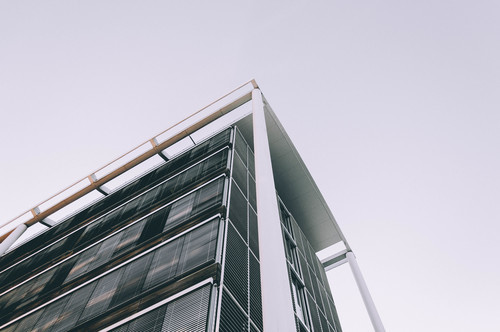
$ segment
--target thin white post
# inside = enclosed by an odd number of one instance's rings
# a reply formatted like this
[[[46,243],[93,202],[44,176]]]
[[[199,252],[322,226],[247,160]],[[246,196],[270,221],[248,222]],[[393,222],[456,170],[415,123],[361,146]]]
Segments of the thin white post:
[[[357,263],[357,261],[353,253],[350,250],[346,255],[348,261],[363,300],[375,332],[385,332],[385,329],[383,325],[374,303],[370,294],[368,288]]]
[[[16,228],[8,237],[4,239],[4,241],[0,243],[0,256],[4,254],[20,236],[25,232],[28,227],[24,224],[19,224]]]
[[[263,322],[264,331],[281,332],[288,332],[296,330],[295,320],[284,248],[273,172],[263,104],[262,95],[259,89],[254,89],[252,93],[253,123],[257,204],[258,212],[258,221],[260,257],[260,264],[262,288]]]

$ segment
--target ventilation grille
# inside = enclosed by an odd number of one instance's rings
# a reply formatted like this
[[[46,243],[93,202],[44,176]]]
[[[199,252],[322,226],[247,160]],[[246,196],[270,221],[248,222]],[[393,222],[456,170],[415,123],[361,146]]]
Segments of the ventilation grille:
[[[313,300],[309,293],[307,295],[310,309],[312,324],[313,322],[314,331],[322,331],[319,319],[319,317],[316,305],[315,305]]]
[[[262,306],[261,286],[260,271],[260,264],[252,254],[250,254],[250,317],[256,326],[261,330],[263,329]]]
[[[227,250],[225,266],[224,283],[225,287],[231,292],[246,313],[248,309],[248,250],[246,245],[230,222],[228,226],[227,243]]]
[[[244,332],[248,331],[248,318],[237,305],[226,291],[224,289],[222,298],[221,309],[220,323],[219,332]]]

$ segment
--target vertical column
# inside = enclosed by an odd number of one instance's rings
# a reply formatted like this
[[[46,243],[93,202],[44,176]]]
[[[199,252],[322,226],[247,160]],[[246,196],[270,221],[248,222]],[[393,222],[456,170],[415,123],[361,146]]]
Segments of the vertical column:
[[[0,256],[4,254],[20,236],[24,233],[27,228],[27,226],[23,224],[19,224],[16,228],[8,237],[4,239],[4,241],[0,243]]]
[[[284,248],[274,179],[262,97],[260,89],[254,89],[252,93],[253,123],[257,201],[261,276],[262,287],[263,321],[264,331],[283,332],[295,331],[296,327]]]
[[[376,332],[386,332],[370,294],[355,257],[352,252],[347,252],[346,256],[358,287],[373,326]]]

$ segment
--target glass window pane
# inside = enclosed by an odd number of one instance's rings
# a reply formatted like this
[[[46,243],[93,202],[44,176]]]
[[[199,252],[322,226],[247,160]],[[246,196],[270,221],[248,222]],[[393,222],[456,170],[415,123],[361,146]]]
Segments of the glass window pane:
[[[234,156],[233,163],[233,171],[232,175],[239,188],[240,188],[245,197],[247,197],[247,171],[245,166],[237,154]]]
[[[229,211],[229,218],[243,238],[247,243],[247,229],[248,227],[247,222],[248,206],[247,201],[238,188],[234,185],[234,181],[231,190],[230,204]]]
[[[93,282],[81,288],[69,296],[69,299],[62,313],[58,318],[51,330],[55,332],[63,331],[67,331],[75,325],[84,308],[87,303],[89,298],[96,286],[98,282]]]
[[[216,247],[218,228],[218,220],[214,220],[194,230],[186,235],[178,270],[178,275],[186,272],[195,267],[214,259]]]
[[[139,294],[142,288],[144,280],[146,276],[145,271],[148,271],[151,259],[154,254],[150,253],[128,264],[122,269],[124,270],[119,283],[116,291],[110,304],[110,307],[113,307],[122,303],[130,299]]]
[[[105,276],[98,281],[96,287],[91,296],[79,320],[79,322],[85,321],[106,311],[117,289],[118,283],[120,279],[124,269],[119,269]]]
[[[188,219],[192,211],[195,198],[195,194],[193,193],[179,200],[173,204],[167,219],[164,231],[170,229],[184,221]]]
[[[177,267],[180,258],[180,254],[182,249],[184,238],[182,237],[171,242],[160,248],[154,252],[153,260],[145,282],[144,289],[148,289],[171,279],[176,275]]]
[[[223,195],[224,183],[224,177],[220,177],[220,178],[203,187],[199,190],[196,205],[192,215],[194,215],[211,207],[218,203],[220,203]]]

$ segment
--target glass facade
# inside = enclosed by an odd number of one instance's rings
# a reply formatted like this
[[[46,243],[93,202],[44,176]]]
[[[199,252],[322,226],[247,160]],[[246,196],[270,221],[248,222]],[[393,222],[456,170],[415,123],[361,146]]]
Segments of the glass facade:
[[[233,156],[235,130],[230,128],[197,145],[69,217],[49,230],[1,257],[0,262],[0,331],[55,331],[112,329],[118,331],[204,331],[215,326],[215,320],[208,312],[214,312],[218,302],[216,283],[221,279],[222,254],[228,222],[226,218]]]
[[[224,332],[263,331],[263,317],[260,263],[259,233],[257,217],[255,160],[252,145],[236,126],[217,134],[117,189],[109,195],[78,211],[50,229],[0,257],[0,331],[188,331],[220,331]],[[285,206],[281,203],[281,223],[298,331],[341,331],[336,312],[324,271],[310,244]]]
[[[311,331],[340,332],[342,331],[335,306],[324,269],[307,238],[300,228],[296,221],[287,209],[282,201],[278,198],[280,202],[280,215],[282,226],[283,239],[289,272],[290,285],[296,318],[297,326],[297,331]]]

